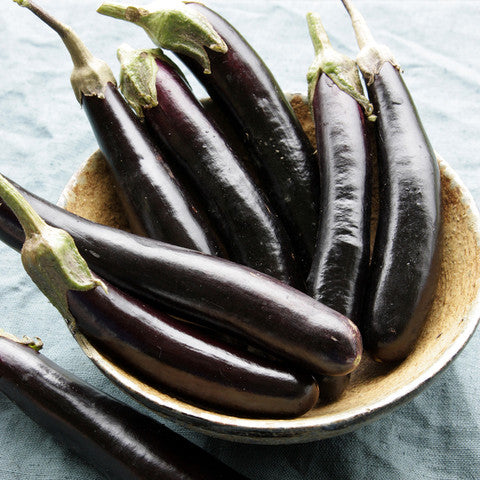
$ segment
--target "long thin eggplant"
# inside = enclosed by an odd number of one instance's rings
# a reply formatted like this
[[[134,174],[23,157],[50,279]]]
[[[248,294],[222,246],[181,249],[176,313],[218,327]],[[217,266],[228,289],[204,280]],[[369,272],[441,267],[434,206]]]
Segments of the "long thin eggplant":
[[[191,70],[205,87],[213,99],[224,106],[236,123],[238,130],[250,149],[265,190],[272,206],[278,213],[292,239],[294,247],[305,271],[308,272],[314,249],[317,229],[319,194],[318,185],[318,170],[313,149],[293,111],[272,74],[259,56],[236,30],[221,16],[199,3],[186,2],[181,12],[201,14],[220,36],[228,47],[226,52],[206,50],[206,62],[200,62],[188,52],[179,50],[174,46],[164,44],[162,30],[170,22],[160,4],[155,4],[151,12],[144,8],[129,7],[105,3],[98,9],[99,13],[134,22],[144,28],[152,40],[160,47],[172,49]],[[185,29],[182,25],[176,32],[179,44],[181,43]]]
[[[357,62],[367,84],[369,95],[375,109],[379,172],[379,193],[380,207],[377,232],[367,289],[368,295],[360,324],[365,344],[379,361],[401,361],[412,351],[423,326],[432,300],[439,272],[441,219],[441,197],[440,174],[437,160],[423,127],[413,101],[400,73],[399,68],[388,48],[375,42],[363,18],[349,0],[342,0],[351,17],[360,50]]]
[[[21,5],[26,7],[59,34],[70,54],[74,65],[71,80],[77,99],[84,109],[100,147],[114,175],[118,193],[132,230],[137,233],[174,244],[212,254],[224,254],[221,243],[197,198],[190,194],[189,184],[185,178],[179,180],[167,163],[165,155],[151,141],[147,132],[118,91],[114,77],[108,65],[93,56],[73,30],[59,22],[30,1],[22,0],[14,0]]]
[[[230,261],[164,243],[91,222],[68,212],[26,192],[21,190],[29,202],[49,224],[66,230],[72,235],[82,255],[94,272],[123,290],[160,306],[168,312],[234,332],[315,374],[345,375],[357,367],[360,361],[362,350],[362,341],[357,327],[345,317],[297,290],[273,278]],[[4,240],[15,248],[21,249],[22,232],[18,223],[16,228],[6,205],[0,205],[0,233]]]
[[[372,108],[363,92],[357,67],[354,61],[333,49],[318,14],[308,13],[307,20],[311,37],[315,48],[315,59],[308,73],[309,91],[309,100],[314,119],[320,177],[320,188],[321,196],[317,240],[312,264],[307,281],[307,294],[346,316],[357,324],[368,272],[370,252],[371,159],[370,155],[371,149],[367,136],[366,114],[370,114]],[[349,384],[348,378],[336,377],[323,377],[320,381],[325,391],[323,398],[330,401],[337,399]]]
[[[246,349],[235,347],[217,339],[213,332],[168,316],[93,276],[69,235],[64,231],[50,227],[38,216],[13,187],[0,176],[0,194],[16,214],[27,236],[21,251],[24,268],[40,289],[65,318],[71,330],[81,332],[97,350],[133,376],[156,388],[169,392],[194,404],[235,415],[274,418],[299,416],[309,410],[318,398],[318,387],[310,375],[291,370],[279,363],[248,353]]]
[[[100,351],[150,385],[157,385],[164,391],[203,407],[230,414],[241,416],[274,418],[297,417],[312,408],[318,397],[318,388],[311,377],[280,362],[275,362],[247,352],[245,348],[234,346],[218,339],[214,332],[190,323],[182,322],[145,305],[108,284],[107,293],[100,286],[86,292],[69,291],[67,297],[69,310],[75,319],[78,330]]]
[[[302,281],[298,273],[291,242],[281,222],[221,132],[209,117],[173,63],[158,50],[134,50],[124,44],[117,52],[121,63],[121,91],[130,104],[145,120],[146,125],[158,140],[178,162],[201,194],[209,215],[229,252],[229,258],[300,288]]]
[[[364,95],[355,61],[333,50],[318,14],[307,15],[310,32],[317,56],[309,72],[309,95],[314,118],[321,186],[321,204],[317,239],[314,258],[307,283],[308,293],[316,299],[338,311],[357,323],[366,282],[370,252],[371,159],[370,147],[367,135],[366,114],[371,114],[372,107]]]
[[[54,437],[61,445],[70,449],[112,480],[215,480],[225,479],[240,480],[245,478],[206,452],[156,421],[93,387],[62,368],[37,351],[39,347],[38,342],[25,339],[19,340],[8,334],[0,332],[0,390],[25,413]]]

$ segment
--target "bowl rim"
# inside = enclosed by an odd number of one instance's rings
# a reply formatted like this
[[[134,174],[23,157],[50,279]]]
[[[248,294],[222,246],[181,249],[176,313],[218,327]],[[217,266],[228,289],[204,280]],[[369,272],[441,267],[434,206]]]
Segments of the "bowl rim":
[[[230,416],[202,409],[176,399],[148,386],[149,394],[138,392],[138,385],[144,385],[132,378],[127,387],[124,382],[128,374],[112,364],[104,357],[78,332],[72,332],[79,345],[101,371],[117,385],[149,408],[171,420],[205,434],[225,439],[247,443],[298,443],[326,438],[346,433],[374,420],[383,414],[405,403],[423,390],[441,372],[449,366],[462,350],[473,335],[480,321],[480,276],[477,280],[478,288],[476,295],[464,317],[463,328],[455,339],[427,369],[402,387],[372,403],[340,412],[330,414],[324,413],[320,416],[309,416],[292,419],[253,419]],[[480,213],[470,192],[453,168],[440,156],[436,154],[442,174],[451,182],[451,188],[458,188],[461,202],[467,207],[469,214],[469,222],[477,243],[480,247]],[[93,156],[98,154],[98,149],[90,158],[86,160],[72,176],[62,191],[58,205],[64,207],[79,179],[79,175]],[[286,92],[285,96],[289,100],[299,95],[305,103],[307,97],[303,94]],[[158,395],[166,400],[163,404],[158,402]],[[209,98],[201,101],[208,102]]]
[[[480,285],[475,298],[471,303],[464,317],[463,328],[453,341],[429,367],[402,387],[372,403],[332,414],[324,413],[320,416],[310,416],[291,419],[255,419],[236,417],[202,409],[169,396],[147,386],[147,393],[143,384],[134,379],[103,357],[79,332],[71,332],[82,349],[98,368],[118,386],[152,410],[168,419],[192,429],[211,436],[246,443],[282,444],[307,442],[344,434],[374,420],[383,414],[403,404],[419,393],[458,356],[474,333],[480,320]],[[458,188],[461,202],[468,208],[470,225],[475,236],[476,242],[480,246],[480,213],[471,194],[458,175],[443,158],[437,155],[441,171],[446,178],[451,182],[452,188]],[[71,178],[65,187],[58,202],[59,206],[64,206],[88,159]]]

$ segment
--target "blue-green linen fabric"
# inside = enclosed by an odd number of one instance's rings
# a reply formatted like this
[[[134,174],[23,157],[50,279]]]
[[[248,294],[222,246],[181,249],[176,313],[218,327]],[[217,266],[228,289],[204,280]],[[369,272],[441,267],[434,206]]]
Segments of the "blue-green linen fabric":
[[[477,332],[452,366],[424,391],[407,404],[354,432],[337,438],[300,445],[280,446],[261,446],[232,444],[175,427],[180,432],[253,480],[384,479],[464,480],[480,478],[480,395],[479,368],[480,332]],[[356,0],[378,39],[389,45],[404,69],[404,75],[434,147],[458,173],[480,205],[480,1],[414,1]],[[0,171],[35,193],[55,202],[70,176],[96,147],[94,136],[70,88],[70,60],[59,38],[29,12],[4,0],[0,20]],[[317,11],[322,17],[334,46],[353,57],[357,50],[349,21],[339,0],[291,1],[213,0],[208,4],[232,22],[259,52],[285,91],[306,93],[305,74],[314,55],[304,19],[307,11]],[[84,355],[71,337],[61,317],[39,292],[24,272],[18,254],[2,244],[0,248],[0,288],[1,308],[0,327],[19,335],[41,336],[45,344],[45,355],[94,385],[134,405],[133,401],[109,383]],[[100,480],[101,474],[54,441],[0,393],[0,480],[33,478],[51,480]],[[42,4],[61,20],[71,25],[95,54],[109,63],[117,76],[116,48],[125,41],[135,47],[150,46],[149,40],[138,27],[98,15],[95,11],[100,1],[43,0]],[[203,91],[187,72],[196,92],[202,97]]]

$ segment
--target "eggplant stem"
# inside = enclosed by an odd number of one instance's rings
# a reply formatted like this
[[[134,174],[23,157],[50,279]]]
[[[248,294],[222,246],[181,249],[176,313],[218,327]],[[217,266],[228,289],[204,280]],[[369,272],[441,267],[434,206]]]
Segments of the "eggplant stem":
[[[372,45],[376,43],[366,22],[364,18],[357,8],[353,4],[350,0],[341,0],[349,15],[351,19],[354,31],[359,48],[361,49],[367,46]]]
[[[309,29],[310,36],[314,47],[314,50],[317,55],[324,52],[328,48],[332,48],[329,38],[321,20],[319,15],[311,13],[307,13],[307,21]]]
[[[9,182],[0,173],[0,196],[6,204],[13,212],[19,221],[27,237],[42,233],[42,232],[47,226],[46,222],[38,215],[13,185]]]
[[[38,352],[43,348],[43,344],[42,340],[38,337],[31,338],[27,336],[23,336],[21,339],[10,333],[0,328],[0,338],[5,338],[19,344],[27,346]]]
[[[51,227],[41,218],[11,183],[0,174],[0,196],[17,217],[25,232],[25,240],[21,252],[22,263],[26,271],[38,287],[50,301],[61,313],[73,329],[75,322],[69,311],[66,295],[69,290],[89,290],[98,286],[106,288],[100,280],[94,277],[87,264],[79,252],[71,236],[63,230]]]
[[[70,54],[75,67],[80,67],[86,65],[94,57],[71,27],[62,23],[31,1],[13,0],[18,4],[28,9],[33,13],[41,20],[58,34],[64,43]]]
[[[75,93],[77,100],[82,104],[82,96],[97,96],[103,99],[105,87],[110,83],[116,86],[116,80],[111,70],[107,64],[98,58],[94,57],[73,29],[67,25],[63,24],[34,3],[28,0],[13,0],[19,5],[28,9],[60,36],[70,55],[74,66],[71,76],[72,87]]]
[[[122,20],[134,22],[138,20],[140,9],[135,9],[129,8],[122,5],[114,4],[109,4],[105,3],[98,7],[97,12],[103,15]]]
[[[401,70],[399,66],[390,50],[387,46],[379,44],[375,41],[367,24],[364,18],[350,0],[341,0],[347,11],[350,17],[354,31],[360,50],[356,60],[357,64],[363,75],[369,87],[374,81],[376,76],[380,71],[384,63],[388,62],[392,64],[396,69]]]
[[[318,14],[314,13],[307,13],[307,20],[309,31],[315,52],[315,58],[307,74],[309,97],[310,104],[312,102],[316,84],[321,73],[328,75],[333,82],[343,91],[356,100],[362,107],[369,118],[372,115],[373,107],[363,93],[363,90],[355,61],[343,54],[336,51],[332,46],[330,42],[326,31]]]
[[[206,74],[210,73],[210,61],[206,49],[225,54],[229,48],[207,19],[201,14],[190,8],[183,2],[179,0],[156,0],[149,5],[142,7],[104,3],[96,10],[100,14],[131,22],[143,28],[154,44],[160,48],[170,50],[176,53],[187,55],[197,61],[203,68]]]

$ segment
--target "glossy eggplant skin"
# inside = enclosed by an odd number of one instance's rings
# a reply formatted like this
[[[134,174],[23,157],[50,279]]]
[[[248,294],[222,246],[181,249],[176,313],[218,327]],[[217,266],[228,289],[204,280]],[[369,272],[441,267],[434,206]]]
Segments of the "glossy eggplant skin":
[[[94,272],[121,289],[162,307],[167,312],[233,332],[259,345],[316,376],[321,374],[345,375],[357,367],[362,351],[362,342],[358,329],[350,320],[301,292],[269,276],[227,260],[171,245],[94,223],[72,214],[29,193],[12,182],[41,217],[49,224],[63,229],[72,235],[81,254]],[[4,222],[0,221],[0,233],[5,242],[20,250],[21,246],[17,240],[21,233],[13,234],[11,222],[7,222],[7,231],[2,231]],[[1,219],[9,216],[7,206],[0,205]]]
[[[258,55],[239,33],[222,17],[200,3],[186,3],[206,17],[228,46],[227,53],[208,52],[212,74],[205,75],[201,66],[187,57],[180,57],[204,86],[212,98],[227,110],[250,150],[264,189],[273,207],[278,213],[292,239],[299,260],[307,276],[314,250],[317,230],[319,195],[318,182],[318,169],[313,148],[289,104],[272,74]]]
[[[441,195],[440,174],[436,157],[425,133],[413,102],[399,71],[386,61],[368,89],[377,116],[376,125],[378,154],[380,205],[379,220],[367,289],[368,295],[360,326],[366,346],[379,361],[401,361],[411,352],[422,328],[432,300],[438,277],[440,257],[439,239],[441,231]]]
[[[272,276],[291,285],[300,287],[303,282],[298,272],[291,241],[283,225],[243,166],[240,159],[230,147],[221,132],[207,115],[203,107],[174,67],[165,61],[157,59],[156,88],[158,105],[143,110],[146,124],[163,147],[168,149],[169,155],[177,160],[201,195],[209,215],[222,238],[232,260]]]
[[[201,449],[149,417],[103,393],[66,371],[44,356],[29,347],[0,336],[0,390],[32,419],[54,436],[59,442],[89,462],[111,480],[171,480],[246,479]]]
[[[368,270],[370,250],[371,172],[371,151],[367,136],[366,119],[361,106],[353,97],[339,88],[326,74],[322,73],[319,77],[313,98],[312,107],[316,129],[317,146],[321,185],[321,202],[316,250],[307,282],[307,292],[314,298],[341,313],[357,323],[363,298]]]
[[[173,318],[136,300],[111,285],[107,285],[108,294],[100,286],[88,291],[69,291],[67,295],[69,309],[76,321],[75,327],[102,353],[135,377],[144,380],[147,384],[197,405],[232,415],[253,417],[284,418],[300,416],[312,408],[318,398],[318,388],[311,376],[297,372],[273,361],[266,360],[218,339],[214,332],[190,323]]]
[[[24,232],[19,223],[17,218],[11,210],[6,205],[1,199],[0,201],[0,239],[6,244],[15,250],[20,251],[25,240]]]
[[[82,97],[82,105],[92,127],[101,150],[108,162],[117,184],[117,190],[132,230],[136,233],[177,245],[215,255],[221,254],[223,250],[220,241],[202,208],[189,192],[188,185],[184,185],[185,179],[181,184],[166,162],[165,157],[150,139],[146,131],[114,85],[108,83],[103,98],[95,95]]]
[[[319,386],[320,396],[319,403],[324,405],[335,401],[339,399],[350,384],[351,375],[346,375],[342,376],[324,376],[318,377],[317,381]]]
[[[317,153],[320,175],[320,188],[321,196],[317,240],[312,264],[307,281],[307,293],[314,298],[346,316],[357,324],[363,299],[368,272],[370,252],[371,172],[371,147],[367,134],[366,119],[362,108],[354,98],[339,88],[326,73],[321,73],[316,83],[312,104],[317,144]],[[330,402],[338,399],[349,384],[349,376],[337,377],[324,376],[318,379],[321,389],[323,401]]]

